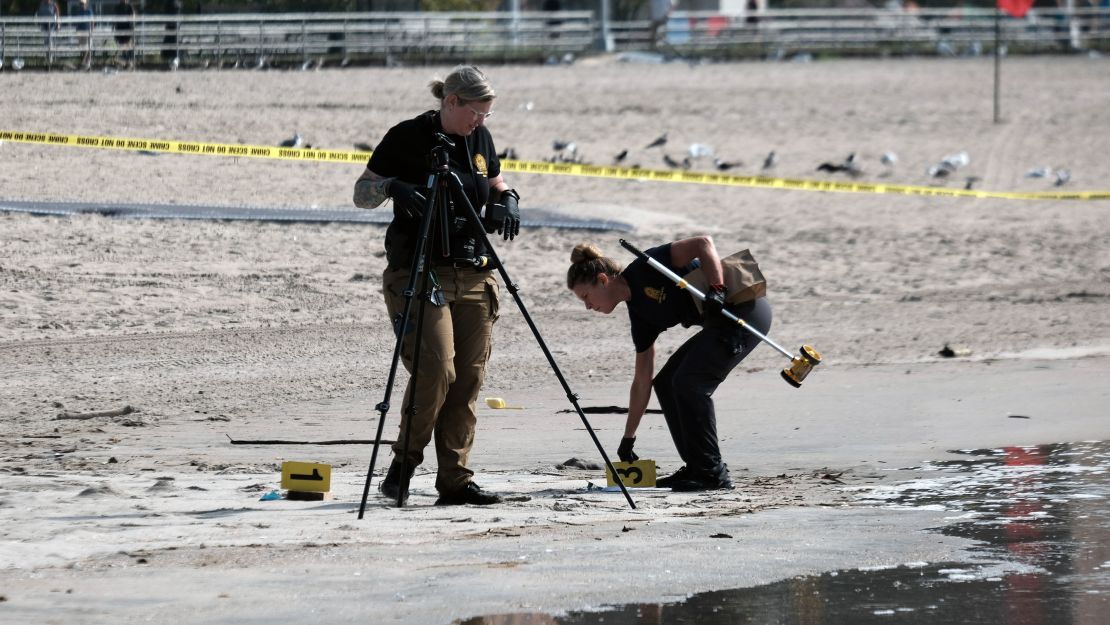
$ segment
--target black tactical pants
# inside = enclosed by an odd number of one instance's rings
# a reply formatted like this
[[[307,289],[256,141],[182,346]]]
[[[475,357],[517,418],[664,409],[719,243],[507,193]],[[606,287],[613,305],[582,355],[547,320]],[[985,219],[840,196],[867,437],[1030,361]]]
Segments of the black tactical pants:
[[[688,469],[709,475],[724,475],[726,471],[719,448],[715,413],[712,395],[729,374],[761,341],[739,325],[720,318],[720,320],[707,322],[703,329],[688,340],[671,356],[653,380],[653,386],[678,453]],[[770,305],[764,297],[729,308],[754,329],[766,334],[771,326],[772,314]]]

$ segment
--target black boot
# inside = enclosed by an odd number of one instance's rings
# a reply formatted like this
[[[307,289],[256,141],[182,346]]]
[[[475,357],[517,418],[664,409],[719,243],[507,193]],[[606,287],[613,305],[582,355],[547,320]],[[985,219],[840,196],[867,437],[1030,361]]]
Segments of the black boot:
[[[399,460],[394,460],[391,464],[386,476],[379,484],[379,489],[383,496],[389,499],[396,501],[400,492],[401,494],[401,504],[407,502],[409,495],[409,484],[415,471],[415,466],[408,467],[407,475],[402,481],[402,462]]]
[[[688,474],[688,468],[684,465],[672,474],[658,479],[656,481],[656,487],[661,488],[670,488],[674,482],[682,480],[686,478]]]
[[[705,470],[688,469],[685,475],[680,479],[676,479],[669,484],[673,492],[691,492],[715,490],[731,490],[734,486],[729,476],[727,465],[722,463],[717,468]]]
[[[495,494],[482,491],[478,485],[472,482],[467,482],[465,486],[460,490],[454,493],[446,494],[441,494],[435,503],[436,506],[468,505],[490,505],[503,502],[501,497]]]

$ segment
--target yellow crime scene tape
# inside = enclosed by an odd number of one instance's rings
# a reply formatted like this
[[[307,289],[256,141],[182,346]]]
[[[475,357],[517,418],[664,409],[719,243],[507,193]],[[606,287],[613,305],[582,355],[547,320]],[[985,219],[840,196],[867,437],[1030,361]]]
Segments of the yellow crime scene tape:
[[[829,192],[1029,200],[1110,200],[1110,191],[1044,192],[1006,192],[876,183],[832,181],[751,176],[681,170],[663,170],[595,165],[576,163],[504,160],[500,162],[503,171],[539,174],[560,175],[745,187]],[[252,145],[87,136],[0,130],[0,141],[70,147],[159,152],[213,156],[365,164],[371,152],[292,148]]]

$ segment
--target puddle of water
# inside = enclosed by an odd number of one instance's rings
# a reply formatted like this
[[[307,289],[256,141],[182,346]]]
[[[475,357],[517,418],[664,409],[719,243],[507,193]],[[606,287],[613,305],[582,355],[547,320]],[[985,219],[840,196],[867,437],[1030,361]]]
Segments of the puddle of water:
[[[874,623],[909,625],[1107,625],[1110,616],[1110,442],[1079,443],[959,451],[963,458],[913,467],[926,475],[917,480],[860,491],[860,504],[888,508],[927,508],[948,511],[949,524],[935,531],[976,540],[976,563],[924,563],[880,570],[851,570],[796,578],[761,587],[701,593],[679,603],[621,605],[599,612],[576,612],[560,617],[533,613],[490,615],[458,621],[454,625],[630,625],[634,624],[763,625],[868,625]]]

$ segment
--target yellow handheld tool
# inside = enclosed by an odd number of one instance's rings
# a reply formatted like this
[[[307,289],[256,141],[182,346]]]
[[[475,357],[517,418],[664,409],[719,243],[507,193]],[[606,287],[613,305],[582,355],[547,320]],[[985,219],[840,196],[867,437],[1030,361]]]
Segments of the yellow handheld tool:
[[[784,380],[795,388],[799,388],[802,382],[816,364],[820,364],[821,360],[821,356],[811,345],[802,345],[799,356],[791,356],[792,362],[791,366],[782,370],[781,374]]]

